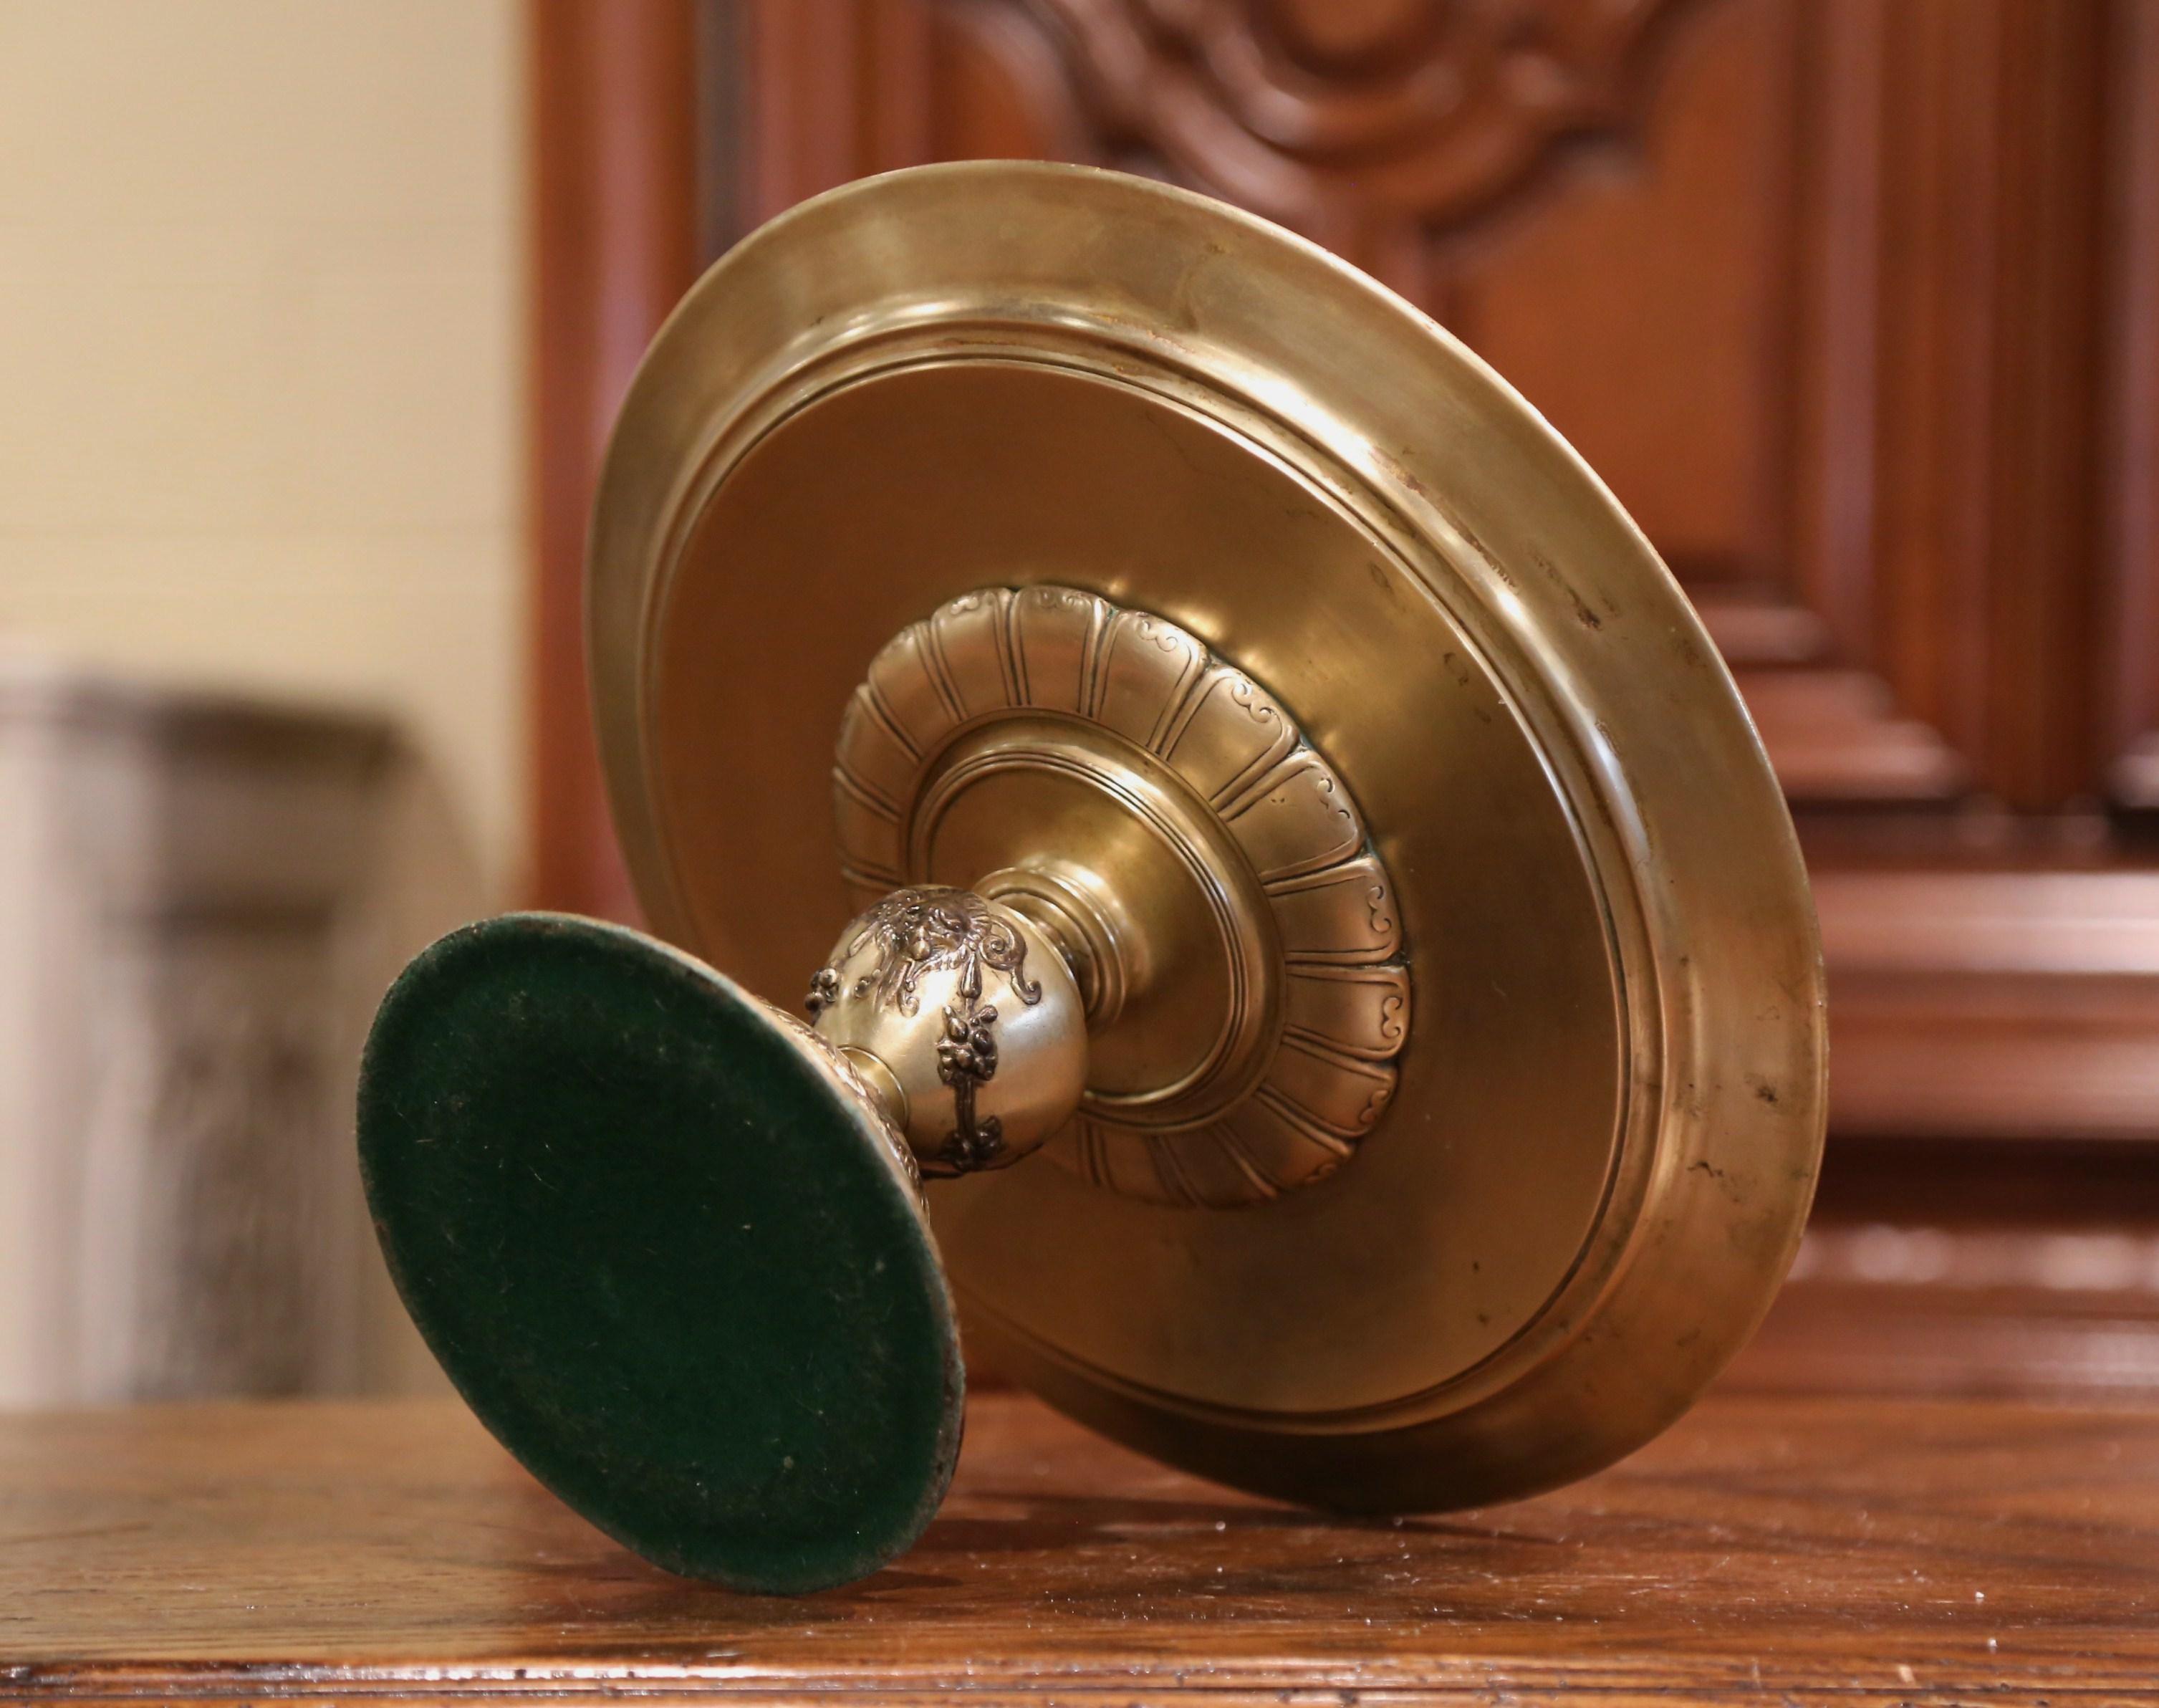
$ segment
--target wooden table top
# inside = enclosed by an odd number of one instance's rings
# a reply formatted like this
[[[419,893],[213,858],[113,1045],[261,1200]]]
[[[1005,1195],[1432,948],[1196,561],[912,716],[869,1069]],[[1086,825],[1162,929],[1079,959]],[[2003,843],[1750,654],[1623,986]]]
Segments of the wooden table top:
[[[613,1546],[534,1486],[454,1404],[291,1404],[15,1416],[0,1426],[0,1695],[256,1702],[296,1697],[461,1700],[490,1692],[753,1695],[769,1704],[826,1696],[1125,1704],[1197,1686],[1220,1703],[1504,1695],[1621,1701],[1773,1693],[1861,1703],[1988,1697],[2059,1703],[2159,1690],[2159,1407],[1722,1395],[1623,1467],[1566,1491],[1475,1514],[1393,1523],[1336,1521],[1236,1497],[1108,1446],[1017,1395],[978,1399],[955,1494],[913,1555],[856,1588],[795,1601],[748,1598],[670,1578]]]

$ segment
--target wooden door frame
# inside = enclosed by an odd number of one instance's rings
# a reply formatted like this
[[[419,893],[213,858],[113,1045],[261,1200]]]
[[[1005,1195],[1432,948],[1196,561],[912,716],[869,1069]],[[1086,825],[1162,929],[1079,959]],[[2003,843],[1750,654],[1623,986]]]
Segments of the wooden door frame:
[[[614,417],[645,345],[702,267],[742,232],[814,194],[866,173],[928,158],[920,102],[925,40],[905,0],[795,0],[766,8],[733,0],[528,0],[534,310],[531,328],[530,756],[532,796],[525,900],[531,905],[634,921],[639,911],[614,833],[593,731],[584,649],[584,555],[591,501]]]
[[[533,790],[527,898],[536,905],[623,919],[637,911],[612,830],[589,712],[584,646],[584,552],[591,499],[617,408],[649,339],[694,277],[699,261],[698,7],[695,0],[529,0],[533,289],[530,526],[533,569],[529,721]]]

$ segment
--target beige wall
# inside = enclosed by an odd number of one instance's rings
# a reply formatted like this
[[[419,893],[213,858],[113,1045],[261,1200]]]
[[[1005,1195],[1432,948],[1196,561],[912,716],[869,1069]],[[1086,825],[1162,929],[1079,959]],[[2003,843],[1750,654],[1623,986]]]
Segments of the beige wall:
[[[24,637],[165,677],[367,701],[394,709],[440,774],[459,831],[498,897],[515,885],[523,810],[521,9],[514,0],[0,0],[0,641]]]

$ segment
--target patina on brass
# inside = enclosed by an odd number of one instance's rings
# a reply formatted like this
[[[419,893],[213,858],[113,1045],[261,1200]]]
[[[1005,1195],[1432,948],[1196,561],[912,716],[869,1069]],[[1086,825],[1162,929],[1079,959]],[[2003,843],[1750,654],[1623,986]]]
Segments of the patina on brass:
[[[1090,1034],[1080,1130],[1118,1119],[1106,1164],[1064,1135],[1039,1162],[931,1183],[932,1216],[974,1345],[1059,1405],[1123,1440],[1240,1486],[1338,1507],[1426,1509],[1520,1494],[1609,1463],[1676,1417],[1753,1329],[1797,1244],[1820,1152],[1825,1100],[1821,966],[1789,818],[1727,674],[1670,576],[1608,492],[1532,410],[1448,335],[1368,278],[1266,223],[1163,185],[1074,168],[980,163],[852,184],[790,213],[728,253],[670,319],[630,392],[602,484],[592,543],[591,643],[600,741],[630,869],[658,929],[765,991],[791,991],[877,889],[938,883],[995,895],[1068,958]],[[1246,672],[1338,784],[1388,900],[1385,951],[1308,981],[1275,978],[1283,919],[1268,872],[1157,740],[1009,681],[986,722],[971,697],[902,781],[854,761],[858,685],[881,683],[889,644],[1072,595],[1102,624],[1157,621],[1178,670]],[[1190,1136],[1242,1119],[1302,1043],[1394,1079],[1385,1111],[1329,1178],[1214,1209],[1154,1159],[1220,1155]],[[1374,989],[1357,969],[1401,966],[1415,1003],[1395,1053],[1357,1053]],[[832,813],[834,753],[891,815],[886,832]],[[1219,896],[1212,938],[1168,893]],[[1175,989],[1204,992],[1193,1015],[1160,1008]],[[1222,969],[1247,950],[1245,1009]],[[1007,655],[963,644],[970,669]]]

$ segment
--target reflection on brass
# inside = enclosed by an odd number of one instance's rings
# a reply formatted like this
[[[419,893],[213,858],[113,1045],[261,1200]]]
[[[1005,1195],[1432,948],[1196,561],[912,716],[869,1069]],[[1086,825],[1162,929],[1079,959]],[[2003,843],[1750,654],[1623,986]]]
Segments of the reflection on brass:
[[[1009,904],[1059,945],[1086,994],[1092,1070],[1077,1115],[1049,1154],[1094,1184],[1165,1203],[1229,1208],[1263,1202],[1333,1172],[1380,1120],[1395,1085],[1392,1062],[1408,1035],[1410,981],[1390,886],[1349,791],[1276,700],[1174,623],[1068,587],[976,589],[903,629],[876,655],[841,722],[833,779],[841,865],[860,898],[904,883],[967,882]]]
[[[1789,818],[1726,670],[1670,574],[1608,493],[1533,410],[1452,338],[1369,279],[1265,221],[1162,184],[1075,168],[983,162],[898,173],[841,188],[733,247],[670,318],[629,395],[603,476],[591,538],[590,636],[599,738],[626,857],[656,929],[759,989],[794,993],[847,920],[897,888],[965,888],[1008,910],[1044,992],[1069,969],[1076,1110],[1038,1162],[930,1182],[931,1214],[972,1344],[1059,1405],[1124,1441],[1240,1487],[1341,1507],[1427,1509],[1511,1497],[1610,1463],[1676,1417],[1752,1331],[1795,1248],[1819,1157],[1825,1102],[1822,971]],[[925,976],[904,1060],[857,1044],[857,1071],[921,1151],[994,1115],[1012,1151],[1028,1006],[989,968],[978,998]]]

